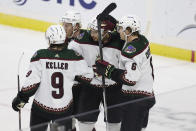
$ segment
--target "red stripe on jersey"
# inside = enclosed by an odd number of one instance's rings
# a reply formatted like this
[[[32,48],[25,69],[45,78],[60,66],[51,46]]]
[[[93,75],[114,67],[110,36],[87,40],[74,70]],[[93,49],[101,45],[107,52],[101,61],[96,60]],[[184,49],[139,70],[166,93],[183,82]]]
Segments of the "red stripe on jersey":
[[[71,61],[78,61],[83,60],[83,58],[79,59],[71,59],[57,58],[53,58],[41,57],[42,58],[35,59],[30,62],[39,61],[41,59],[45,59],[54,60],[58,60]]]
[[[127,71],[126,71],[122,74],[121,78],[124,82],[123,83],[130,86],[134,86],[136,84],[136,81],[132,81],[130,80],[125,77],[126,74],[127,74]],[[125,83],[124,83],[125,82]]]
[[[126,94],[135,94],[149,96],[154,96],[154,92],[151,93],[151,92],[142,91],[138,90],[126,90],[122,89],[122,92]]]
[[[49,112],[65,112],[73,103],[73,98],[67,105],[67,106],[60,108],[56,108],[48,107],[45,105],[39,102],[34,99],[33,103],[37,104],[36,105]]]

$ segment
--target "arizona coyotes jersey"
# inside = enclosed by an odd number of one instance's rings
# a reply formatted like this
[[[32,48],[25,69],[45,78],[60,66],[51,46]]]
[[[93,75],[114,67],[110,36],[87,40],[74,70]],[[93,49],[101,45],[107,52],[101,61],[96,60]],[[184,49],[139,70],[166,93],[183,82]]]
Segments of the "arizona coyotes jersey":
[[[73,41],[69,43],[68,48],[71,49],[75,50],[78,53],[82,55],[87,62],[88,66],[91,67],[95,64],[96,59],[99,55],[99,46],[98,42],[93,41],[93,40],[91,37],[89,32],[85,30],[81,30],[80,36],[76,39]],[[120,55],[121,50],[124,44],[124,43],[120,38],[116,32],[115,32],[111,34],[111,40],[107,43],[104,44],[103,51],[103,59],[110,62],[112,64],[117,68],[119,67],[119,63]],[[100,75],[99,77],[95,77],[91,82],[92,86],[93,85],[99,86],[102,85],[102,79]],[[110,79],[105,78],[105,84],[106,86],[115,84],[117,83]]]
[[[86,62],[83,58],[82,56],[78,55],[72,50],[65,49],[61,51],[56,51],[48,49],[43,49],[38,51],[37,51],[31,59],[29,70],[29,71],[26,76],[26,79],[23,85],[21,92],[27,96],[28,97],[33,96],[31,95],[35,94],[34,101],[34,105],[47,112],[54,112],[58,113],[58,112],[62,113],[64,111],[69,107],[73,100],[72,91],[72,87],[74,83],[74,79],[76,75],[81,75],[87,79],[89,78],[93,78],[93,71],[92,69],[88,67]]]
[[[137,83],[132,86],[123,84],[122,88],[123,92],[126,93],[134,94],[147,95],[153,95],[153,88],[152,90],[153,84],[154,75],[153,72],[152,57],[150,51],[149,43],[147,39],[142,35],[139,35],[139,38],[134,40],[131,42],[126,44],[121,53],[120,65],[120,69],[126,70],[123,79],[127,82],[135,82]]]

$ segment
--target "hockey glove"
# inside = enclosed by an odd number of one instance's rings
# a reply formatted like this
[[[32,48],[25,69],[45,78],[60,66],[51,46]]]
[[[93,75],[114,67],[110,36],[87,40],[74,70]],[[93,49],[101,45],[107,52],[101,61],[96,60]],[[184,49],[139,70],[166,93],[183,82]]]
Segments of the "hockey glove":
[[[115,29],[117,22],[117,21],[113,16],[104,14],[102,13],[99,14],[99,16],[98,14],[96,18],[98,18],[96,19],[102,21],[102,23],[104,26],[101,25],[101,29],[102,27],[103,29],[113,31]]]
[[[103,75],[110,79],[111,77],[112,72],[115,68],[114,65],[111,64],[106,61],[103,60],[102,62],[99,58],[97,61],[96,59],[96,68],[97,68],[96,72],[101,75]]]
[[[74,80],[81,83],[86,84],[91,84],[89,83],[93,80],[90,78],[88,78],[81,75],[77,75],[77,77],[76,75]]]
[[[97,15],[96,19],[102,21],[106,19],[106,15],[102,13],[98,14],[100,15]]]
[[[28,98],[23,98],[20,96],[20,92],[13,100],[12,102],[12,106],[13,110],[18,111],[22,108],[23,108],[26,103],[28,102]]]
[[[94,77],[100,77],[102,75],[98,74],[96,65],[92,65],[94,73]]]

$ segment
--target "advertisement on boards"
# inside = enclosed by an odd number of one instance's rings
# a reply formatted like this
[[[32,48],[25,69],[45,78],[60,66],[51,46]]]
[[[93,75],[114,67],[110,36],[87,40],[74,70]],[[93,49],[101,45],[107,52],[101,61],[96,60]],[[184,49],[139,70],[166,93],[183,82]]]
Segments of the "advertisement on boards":
[[[135,14],[139,16],[141,21],[142,28],[142,32],[145,33],[147,32],[149,38],[154,42],[174,46],[181,47],[179,48],[196,49],[196,45],[195,43],[196,39],[195,34],[196,36],[196,0],[130,0],[83,0],[8,0],[0,0],[0,12],[8,14],[41,20],[58,23],[59,20],[66,10],[76,10],[82,13],[82,23],[85,28],[89,21],[98,14],[108,5],[112,2],[116,2],[117,7],[111,14],[118,19],[125,15],[131,14]]]
[[[60,18],[64,13],[67,10],[74,10],[79,11],[82,15],[82,21],[84,26],[86,26],[87,25],[89,20],[90,20],[101,12],[102,12],[105,7],[114,1],[117,5],[117,7],[111,14],[114,16],[118,19],[124,15],[131,14],[135,14],[139,16],[142,21],[144,26],[141,28],[145,28],[146,19],[146,15],[142,15],[146,12],[145,9],[145,0],[139,0],[141,1],[135,0],[130,1],[128,0],[121,1],[119,0],[106,0],[108,1],[102,0],[32,0],[18,0],[6,1],[0,0],[1,2],[0,6],[3,5],[4,9],[2,10],[0,9],[1,12],[5,12],[6,13],[15,15],[20,16],[36,19],[52,22],[58,22]],[[140,5],[141,10],[138,10],[138,9],[134,7],[138,5]]]

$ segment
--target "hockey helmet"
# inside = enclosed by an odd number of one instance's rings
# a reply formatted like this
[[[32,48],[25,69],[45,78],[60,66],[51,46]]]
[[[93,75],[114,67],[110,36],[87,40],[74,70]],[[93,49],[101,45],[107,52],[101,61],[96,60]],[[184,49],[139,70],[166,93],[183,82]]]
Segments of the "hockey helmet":
[[[62,23],[66,22],[67,23],[71,23],[73,27],[74,26],[78,23],[81,27],[81,14],[79,12],[73,11],[69,10],[71,11],[66,11],[64,15],[62,17],[60,21]]]
[[[45,37],[49,45],[54,44],[63,44],[66,38],[66,33],[63,27],[64,26],[58,25],[50,25],[52,26],[48,27],[47,31],[45,33]]]
[[[129,16],[125,16],[121,18],[118,24],[118,28],[121,27],[122,27],[123,31],[124,31],[128,28],[126,27],[130,27],[132,31],[131,33],[139,31],[137,32],[140,32],[140,23],[139,18],[135,15],[127,15]]]

